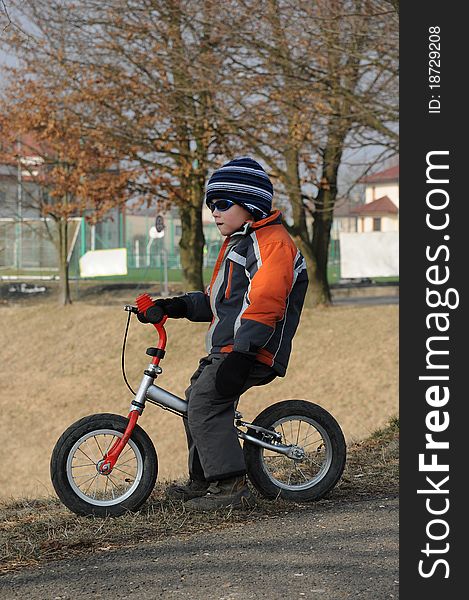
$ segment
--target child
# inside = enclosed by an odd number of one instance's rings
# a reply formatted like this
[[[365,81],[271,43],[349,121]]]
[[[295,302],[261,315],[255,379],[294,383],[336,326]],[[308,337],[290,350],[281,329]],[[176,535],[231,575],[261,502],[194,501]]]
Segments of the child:
[[[229,162],[213,173],[207,185],[206,200],[220,233],[226,237],[218,257],[207,292],[191,292],[179,297],[154,301],[170,317],[210,323],[206,338],[207,355],[201,359],[185,393],[188,404],[188,417],[185,423],[189,453],[189,481],[187,485],[170,486],[166,493],[169,498],[183,500],[188,508],[194,510],[215,510],[221,507],[241,508],[252,505],[254,500],[246,483],[246,466],[234,425],[234,412],[240,395],[253,386],[267,384],[277,376],[283,377],[286,371],[293,337],[297,328],[308,283],[305,261],[282,224],[280,211],[271,211],[273,191],[272,183],[261,165],[250,157],[242,157]],[[151,308],[139,319],[145,322],[151,321]]]

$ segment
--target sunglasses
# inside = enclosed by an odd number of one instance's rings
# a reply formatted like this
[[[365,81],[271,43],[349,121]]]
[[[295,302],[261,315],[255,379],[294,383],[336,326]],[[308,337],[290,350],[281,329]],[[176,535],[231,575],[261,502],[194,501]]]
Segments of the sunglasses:
[[[220,200],[213,202],[209,202],[208,205],[209,210],[213,213],[216,209],[220,212],[222,212],[226,211],[232,207],[235,203],[229,200]]]

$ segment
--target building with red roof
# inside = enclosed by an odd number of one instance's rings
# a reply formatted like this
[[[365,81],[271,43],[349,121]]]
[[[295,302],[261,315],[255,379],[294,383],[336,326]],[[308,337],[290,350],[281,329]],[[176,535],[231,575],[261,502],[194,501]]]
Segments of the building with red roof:
[[[399,164],[384,170],[363,177],[359,182],[365,185],[365,203],[352,209],[352,213],[357,217],[357,232],[388,231],[399,231]]]
[[[387,182],[391,182],[393,183],[399,180],[399,164],[379,172],[365,176],[360,179],[360,183],[369,184],[382,184]]]
[[[350,198],[338,198],[335,206],[332,233],[332,239],[338,239],[341,232],[347,232],[398,231],[399,227],[399,164],[389,168],[361,178],[358,182],[365,185],[365,194],[364,203],[353,202]]]

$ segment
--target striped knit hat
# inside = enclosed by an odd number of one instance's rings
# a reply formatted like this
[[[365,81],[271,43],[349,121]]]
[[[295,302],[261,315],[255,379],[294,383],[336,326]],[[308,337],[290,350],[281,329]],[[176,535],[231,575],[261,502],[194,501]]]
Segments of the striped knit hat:
[[[249,157],[245,156],[230,161],[214,172],[208,181],[205,200],[207,204],[220,199],[228,199],[240,205],[253,215],[256,220],[264,218],[270,213],[272,207],[273,187],[268,175],[258,162]]]

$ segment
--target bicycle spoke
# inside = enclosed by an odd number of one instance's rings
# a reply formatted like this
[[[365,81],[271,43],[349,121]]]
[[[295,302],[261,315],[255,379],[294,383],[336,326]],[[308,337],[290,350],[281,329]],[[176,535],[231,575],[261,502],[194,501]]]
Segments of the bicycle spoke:
[[[308,443],[310,444],[302,445],[303,448],[305,448],[309,446],[317,444],[319,442],[323,441],[321,436],[321,438],[317,439],[319,440],[313,440],[315,441]]]
[[[109,480],[113,486],[114,486],[117,490],[119,486],[114,482],[111,476],[111,474],[109,474],[108,477]]]
[[[296,463],[295,466],[296,470],[300,472],[300,473],[303,477],[306,482],[309,481],[308,477],[306,477],[306,476],[301,469]]]
[[[99,450],[101,458],[102,456],[103,458],[104,454],[100,446],[98,441],[97,436],[94,436],[94,439]]]
[[[302,441],[301,446],[304,447],[309,446],[313,444],[318,444],[323,443],[324,440],[323,439],[321,435],[322,434],[318,434],[319,437],[313,439],[313,440],[306,444]],[[303,441],[306,442],[306,440]]]
[[[109,448],[110,450],[112,443],[113,445],[114,440],[116,437],[117,436],[113,435],[109,444],[106,450],[106,451],[105,455],[106,454],[109,452]]]
[[[93,484],[93,480],[94,482],[95,480],[99,475],[97,472],[95,476],[88,487],[84,493],[86,494],[84,495],[88,495],[88,492]]]
[[[114,481],[112,479],[110,475],[107,475],[106,478],[106,486],[107,488],[107,483],[110,482],[112,484],[110,488],[113,500],[114,498],[115,500],[114,488],[118,489],[118,487]],[[114,487],[112,487],[113,485]]]
[[[78,450],[84,454],[88,459],[89,460],[93,463],[92,464],[96,465],[96,461],[95,461],[83,451],[81,447],[78,447]]]
[[[119,489],[119,485],[116,484],[113,480],[112,476],[110,474],[109,476],[109,480],[111,483],[115,488],[119,493],[120,491],[120,495],[122,495],[122,491]],[[113,493],[113,498],[115,497]]]
[[[282,438],[284,443],[286,444],[287,442],[287,437],[284,430],[283,425],[284,424],[280,424],[280,426],[282,433]]]
[[[308,438],[315,433],[319,435],[319,440],[323,439],[322,438],[321,434],[314,428],[311,427],[312,431],[305,436],[302,440],[301,444],[304,445]]]
[[[125,474],[132,478],[134,478],[134,475],[133,475],[129,473],[128,473],[122,469],[118,468],[120,467],[115,466],[113,470],[113,471],[116,470],[120,471]]]
[[[96,479],[95,484],[95,491],[93,495],[93,499],[96,499],[96,495],[98,490],[99,480],[100,479]]]
[[[318,468],[316,469],[321,469],[323,465],[323,463],[319,463],[312,459],[310,459],[309,463],[313,465]]]
[[[75,475],[74,474],[74,479],[77,480],[79,478],[87,477],[89,476],[94,477],[96,473],[96,470],[94,470],[93,473],[83,473]],[[91,479],[88,479],[81,484],[83,485],[88,481]]]
[[[134,456],[133,455],[130,459],[124,462],[121,462],[120,457],[119,458],[118,464],[121,466],[127,465],[129,463],[133,461],[136,462],[136,457]]]
[[[120,457],[124,457],[128,452],[132,450],[130,446],[127,445],[122,453],[121,453]]]
[[[296,441],[295,445],[298,445],[298,443],[301,427],[302,422],[300,419],[297,433]]]
[[[83,486],[87,484],[90,481],[94,480],[95,476],[96,478],[97,473],[95,474],[94,474],[86,480],[82,482],[79,486]],[[83,477],[87,475],[82,475],[79,477]]]
[[[93,441],[94,435],[93,438],[89,438],[79,447],[83,450],[82,451],[87,453],[92,461],[94,461],[94,463],[96,463],[103,457],[96,451],[96,447]]]

